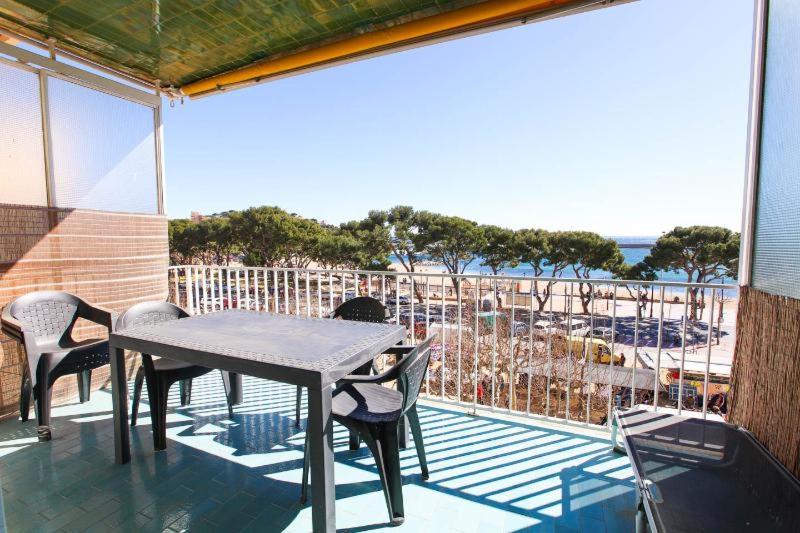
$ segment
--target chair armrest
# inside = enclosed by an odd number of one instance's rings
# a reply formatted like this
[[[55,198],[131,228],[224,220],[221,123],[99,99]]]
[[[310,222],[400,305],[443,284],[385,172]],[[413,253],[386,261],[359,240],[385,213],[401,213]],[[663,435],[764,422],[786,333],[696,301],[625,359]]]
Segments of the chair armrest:
[[[399,346],[394,346],[387,349],[383,352],[384,354],[391,355],[404,356],[416,348],[415,346],[407,346],[397,345]]]
[[[384,374],[372,375],[365,375],[351,374],[344,377],[337,381],[337,384],[345,384],[368,383],[372,383],[379,384],[383,382],[382,378]]]
[[[384,353],[397,356],[397,360],[393,366],[382,373],[375,375],[358,375],[354,374],[348,375],[338,380],[338,383],[346,384],[365,383],[372,383],[379,384],[396,380],[399,375],[399,368],[398,364],[403,356],[415,349],[415,346],[395,346],[385,350]]]
[[[22,344],[27,354],[29,359],[39,353],[39,347],[35,335],[28,328],[9,313],[7,308],[5,308],[0,319],[0,330],[6,335]]]
[[[22,324],[18,320],[14,318],[4,308],[2,315],[2,319],[0,322],[0,328],[4,334],[20,342],[24,342],[24,332]]]
[[[108,309],[98,306],[89,304],[84,302],[84,306],[80,311],[79,316],[92,322],[106,327],[109,333],[113,332],[117,317],[117,313]]]
[[[371,383],[376,384],[381,384],[387,382],[396,380],[399,375],[399,371],[396,364],[384,372],[376,375],[360,375],[354,374],[348,375],[340,379],[337,383],[344,384]]]

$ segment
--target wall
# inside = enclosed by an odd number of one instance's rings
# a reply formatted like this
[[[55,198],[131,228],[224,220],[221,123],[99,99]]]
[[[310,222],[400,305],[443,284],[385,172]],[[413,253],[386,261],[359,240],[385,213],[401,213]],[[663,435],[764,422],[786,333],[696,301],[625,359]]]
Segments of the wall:
[[[734,387],[731,406],[730,421],[748,429],[788,468],[796,475],[800,475],[800,386],[800,300],[770,294],[751,288],[744,287],[741,292],[737,329],[736,357],[732,372]]]
[[[167,299],[168,242],[166,217],[161,215],[145,215],[0,204],[0,308],[19,295],[35,290],[64,290],[119,312],[141,301]],[[23,355],[17,343],[0,334],[0,417],[17,416]],[[69,376],[58,381],[54,390],[54,406],[77,399],[76,378]],[[94,372],[92,385],[95,390],[108,381],[107,367]],[[81,336],[103,335],[103,329],[82,324],[76,331]]]

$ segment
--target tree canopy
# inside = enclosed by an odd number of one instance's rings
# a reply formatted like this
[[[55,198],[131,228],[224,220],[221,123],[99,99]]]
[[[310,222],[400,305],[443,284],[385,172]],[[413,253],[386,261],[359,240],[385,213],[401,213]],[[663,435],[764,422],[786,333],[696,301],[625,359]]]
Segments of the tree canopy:
[[[624,257],[615,241],[603,237],[596,233],[584,231],[569,231],[553,234],[552,243],[556,262],[569,265],[576,278],[589,279],[593,271],[598,270],[615,271],[624,261]],[[579,293],[584,313],[588,313],[591,299],[592,287],[590,283],[578,283]]]
[[[726,228],[714,226],[690,226],[688,227],[676,227],[659,238],[646,260],[653,268],[685,273],[688,282],[707,283],[720,280],[724,277],[736,278],[738,269],[740,235]],[[696,319],[699,304],[698,299],[700,292],[696,287],[690,290],[691,313],[689,318]]]
[[[519,252],[518,239],[514,231],[506,228],[502,228],[494,225],[484,225],[479,227],[483,234],[483,245],[479,248],[479,253],[483,260],[481,265],[490,267],[492,271],[495,275],[508,266],[514,267],[519,264]]]
[[[171,261],[175,264],[227,264],[235,260],[249,266],[305,268],[314,263],[324,268],[341,268],[365,270],[385,270],[392,264],[392,256],[407,272],[415,272],[424,260],[432,258],[442,263],[456,284],[469,265],[478,259],[496,275],[509,265],[528,264],[533,270],[533,291],[541,312],[552,296],[553,280],[568,272],[581,280],[588,280],[600,270],[611,273],[615,278],[636,281],[653,281],[659,270],[685,272],[688,282],[711,283],[726,277],[735,278],[738,266],[739,234],[724,228],[707,226],[677,227],[660,237],[645,260],[635,264],[627,264],[616,242],[589,231],[549,231],[533,228],[515,231],[493,225],[482,225],[460,217],[415,210],[409,206],[399,205],[385,211],[371,210],[366,217],[336,226],[290,213],[276,206],[263,206],[211,216],[198,223],[184,219],[170,220],[168,228]],[[579,281],[578,288],[583,311],[587,313],[592,293],[592,282]],[[704,297],[702,289],[690,289],[692,311],[690,318],[696,318]],[[551,279],[541,281],[546,272]],[[639,291],[648,284],[638,283]]]
[[[459,217],[442,215],[426,212],[419,214],[421,233],[427,236],[427,250],[430,255],[442,262],[449,273],[454,274],[463,274],[467,266],[475,260],[485,244],[485,237],[477,223]]]

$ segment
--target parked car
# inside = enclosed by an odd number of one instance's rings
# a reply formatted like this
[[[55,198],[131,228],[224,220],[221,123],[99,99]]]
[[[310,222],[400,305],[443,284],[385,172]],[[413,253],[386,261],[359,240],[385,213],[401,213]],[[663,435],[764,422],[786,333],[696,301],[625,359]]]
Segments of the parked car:
[[[410,304],[409,297],[401,295],[399,299],[389,295],[386,299],[386,306],[395,306],[398,300],[401,306]]]
[[[410,318],[411,314],[409,310],[405,310],[400,312],[400,323],[409,326],[411,321]],[[414,323],[421,323],[425,324],[426,320],[426,314],[423,312],[414,312]]]
[[[523,336],[528,334],[529,330],[529,323],[522,321],[514,321],[513,326],[514,336]]]
[[[557,327],[562,334],[574,336],[585,336],[590,330],[589,324],[586,321],[578,319],[573,319],[571,320],[563,320],[559,322]]]
[[[546,337],[549,335],[557,333],[557,329],[554,325],[550,320],[539,320],[533,324],[533,335],[542,338]]]
[[[595,338],[602,339],[607,342],[612,342],[615,338],[614,332],[612,328],[608,327],[596,327],[586,334],[586,336]]]
[[[587,336],[568,336],[566,337],[559,337],[553,341],[553,350],[565,354],[570,350],[574,357],[585,358],[597,364],[609,364],[612,357],[612,353],[610,348],[604,339],[598,338],[590,338]],[[624,354],[613,354],[614,366],[624,366],[625,358]]]
[[[416,312],[414,314],[414,332],[416,337],[424,337],[428,334],[426,324],[426,313]],[[407,328],[411,328],[411,312],[406,310],[400,312],[399,318],[399,322]]]

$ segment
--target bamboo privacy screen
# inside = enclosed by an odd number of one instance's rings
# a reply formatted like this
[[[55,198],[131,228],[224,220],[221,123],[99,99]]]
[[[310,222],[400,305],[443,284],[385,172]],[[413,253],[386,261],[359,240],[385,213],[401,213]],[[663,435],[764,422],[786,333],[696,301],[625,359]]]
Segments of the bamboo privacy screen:
[[[790,470],[796,475],[800,475],[800,300],[768,294],[752,288],[742,287],[738,318],[736,347],[732,375],[732,390],[730,421],[749,430]]]

